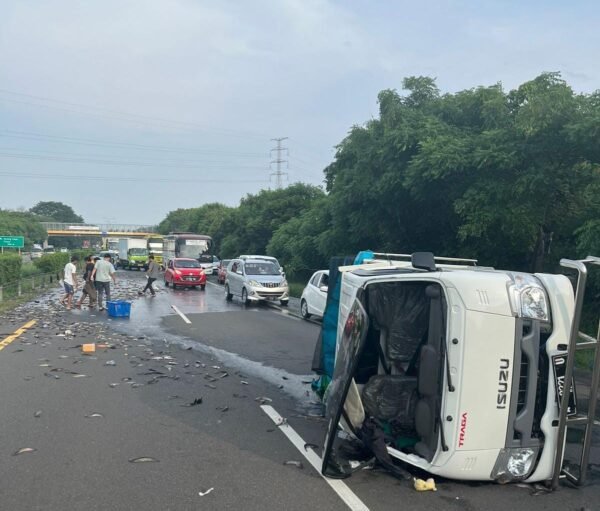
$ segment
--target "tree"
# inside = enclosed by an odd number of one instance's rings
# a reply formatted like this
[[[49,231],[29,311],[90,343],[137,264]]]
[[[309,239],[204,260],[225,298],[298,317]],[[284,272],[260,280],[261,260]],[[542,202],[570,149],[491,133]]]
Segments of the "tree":
[[[46,239],[47,235],[46,231],[39,222],[39,218],[32,214],[27,212],[23,212],[0,210],[0,235],[5,236],[23,236],[25,239],[25,245],[27,249],[35,243],[41,243]]]
[[[83,223],[84,221],[82,217],[76,214],[71,207],[60,202],[48,201],[41,201],[29,210],[32,213],[51,221],[66,223]]]

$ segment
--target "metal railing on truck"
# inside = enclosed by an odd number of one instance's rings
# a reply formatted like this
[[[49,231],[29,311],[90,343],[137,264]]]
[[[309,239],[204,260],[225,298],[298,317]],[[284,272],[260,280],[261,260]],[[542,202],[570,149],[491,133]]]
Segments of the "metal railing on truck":
[[[592,442],[592,434],[595,423],[595,414],[600,374],[600,323],[595,337],[580,331],[580,327],[589,265],[600,266],[600,257],[589,256],[582,260],[574,260],[562,259],[560,263],[562,267],[577,270],[577,280],[575,294],[575,304],[565,367],[564,385],[560,402],[557,446],[552,481],[552,488],[556,489],[562,476],[577,486],[584,484],[587,476],[589,458]],[[587,413],[571,414],[569,405],[571,393],[575,392],[574,371],[575,357],[576,351],[592,350],[593,354],[593,360],[589,399]],[[568,429],[574,426],[584,426],[584,432],[578,466],[567,466],[564,462],[564,458]]]

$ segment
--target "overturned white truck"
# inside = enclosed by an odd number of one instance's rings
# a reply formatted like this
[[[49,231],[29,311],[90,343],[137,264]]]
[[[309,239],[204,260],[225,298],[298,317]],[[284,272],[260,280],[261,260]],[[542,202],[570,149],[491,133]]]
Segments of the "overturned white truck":
[[[323,474],[332,477],[347,477],[372,453],[391,470],[407,475],[392,458],[436,475],[463,480],[550,482],[555,486],[561,473],[577,484],[585,479],[594,417],[600,357],[596,357],[586,413],[578,411],[572,375],[576,349],[597,349],[598,338],[578,332],[588,265],[600,265],[600,258],[590,257],[582,261],[563,260],[560,264],[577,271],[576,289],[565,275],[517,273],[476,266],[476,261],[435,257],[428,252],[409,255],[377,254],[363,264],[339,268],[339,307],[336,300],[337,333],[333,374],[325,395],[328,427],[323,449]],[[567,428],[572,426],[581,426],[585,429],[579,468],[562,466]]]

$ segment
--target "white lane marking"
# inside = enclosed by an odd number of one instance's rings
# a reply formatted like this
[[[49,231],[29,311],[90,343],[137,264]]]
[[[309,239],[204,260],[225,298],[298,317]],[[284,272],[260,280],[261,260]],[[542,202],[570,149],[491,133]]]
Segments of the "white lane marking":
[[[224,286],[220,284],[217,284],[208,280],[207,280],[206,284],[214,287],[222,289],[224,293]]]
[[[310,448],[304,449],[305,442],[291,426],[289,426],[273,407],[269,405],[261,405],[262,410],[267,414],[298,450],[313,467],[338,495],[352,511],[369,511],[369,509],[347,485],[343,481],[336,479],[329,479],[321,474],[322,459]]]
[[[181,312],[177,306],[173,305],[171,305],[171,307],[187,324],[191,324],[192,323],[183,312]]]

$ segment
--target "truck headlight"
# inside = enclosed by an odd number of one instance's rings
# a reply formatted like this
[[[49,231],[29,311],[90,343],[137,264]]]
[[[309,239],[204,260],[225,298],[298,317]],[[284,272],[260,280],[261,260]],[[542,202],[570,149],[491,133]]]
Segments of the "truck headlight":
[[[509,284],[508,289],[511,306],[514,312],[517,316],[541,320],[542,321],[549,321],[550,319],[548,304],[548,300],[545,289],[537,278],[532,275],[521,273],[511,273],[512,283]]]
[[[538,453],[538,448],[505,448],[501,450],[491,474],[491,478],[502,483],[507,483],[512,481],[525,479],[531,472]]]

